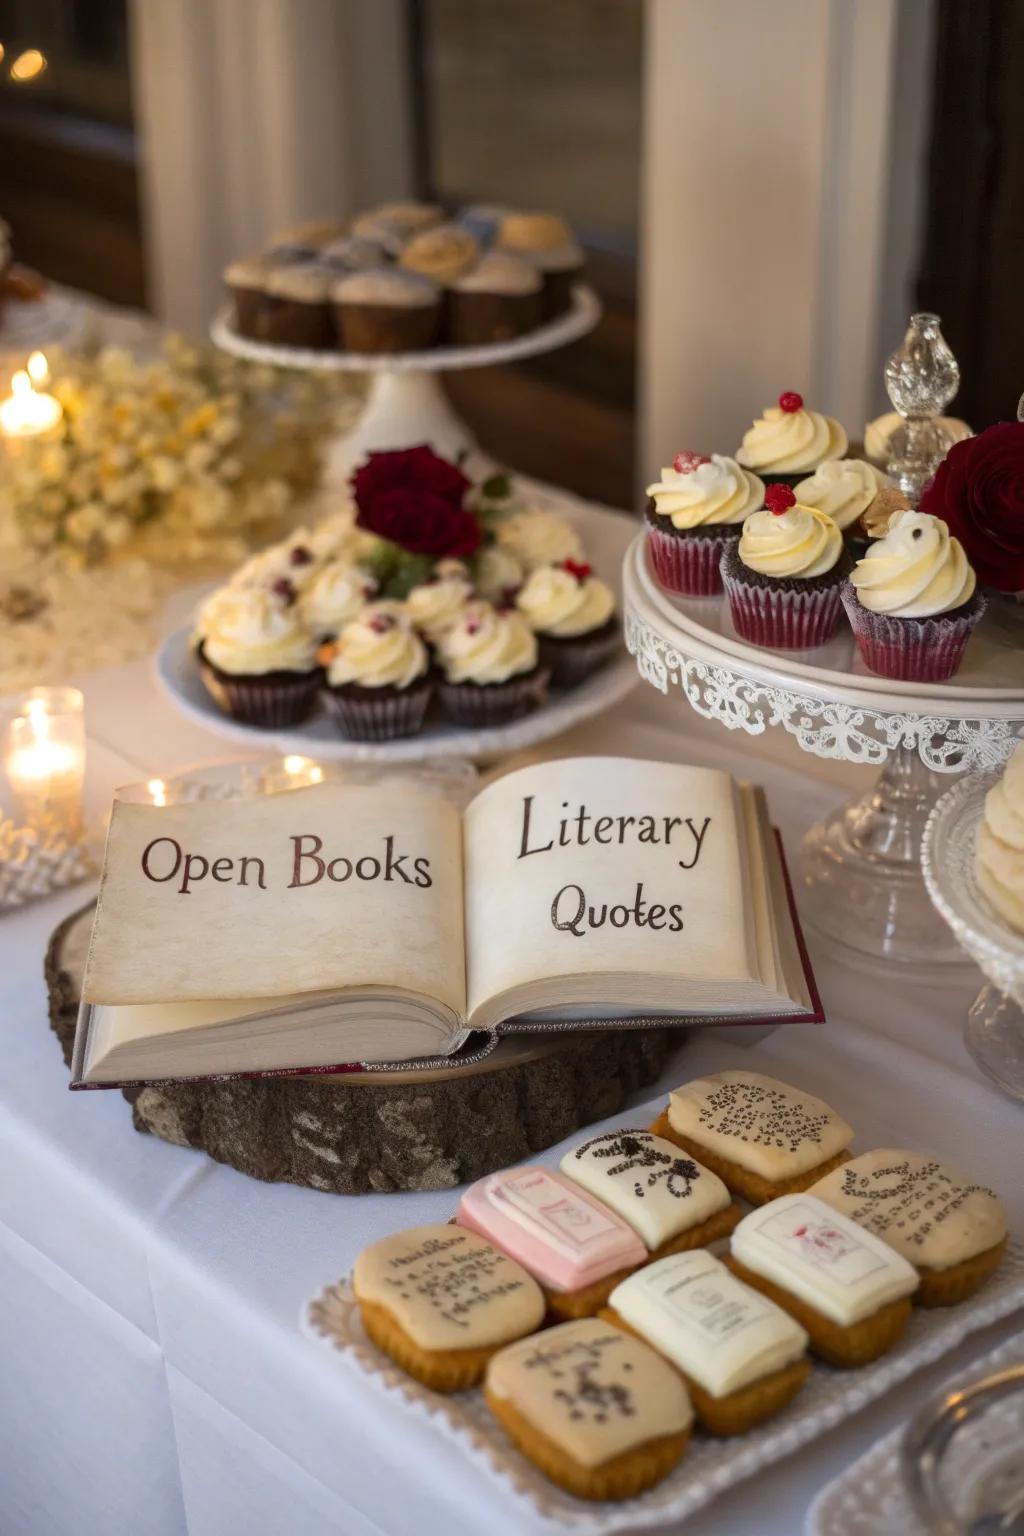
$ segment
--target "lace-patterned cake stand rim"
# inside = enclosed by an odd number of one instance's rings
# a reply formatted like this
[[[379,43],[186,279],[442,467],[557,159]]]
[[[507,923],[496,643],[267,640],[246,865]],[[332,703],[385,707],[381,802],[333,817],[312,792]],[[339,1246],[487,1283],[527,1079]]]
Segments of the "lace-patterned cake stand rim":
[[[231,327],[229,310],[221,311],[211,324],[210,334],[216,345],[235,356],[257,363],[316,372],[353,372],[371,375],[371,387],[366,406],[354,429],[336,438],[326,451],[324,479],[330,485],[343,485],[370,451],[401,448],[428,443],[447,458],[470,452],[481,469],[493,462],[477,448],[470,430],[453,409],[437,378],[444,371],[490,366],[518,361],[555,350],[583,337],[595,327],[603,314],[600,301],[592,289],[580,283],[573,288],[571,308],[562,316],[508,341],[472,347],[438,347],[400,354],[373,354],[297,348],[258,342],[238,335]]]
[[[845,672],[852,647],[836,641],[826,660],[763,650],[738,640],[723,617],[725,597],[677,605],[657,587],[646,558],[644,535],[635,538],[623,562],[623,601],[626,641],[642,677],[666,696],[677,689],[698,714],[756,738],[772,728],[786,730],[804,751],[821,758],[878,767],[880,776],[871,790],[810,829],[800,845],[798,893],[807,923],[841,950],[872,959],[925,967],[966,963],[962,953],[949,944],[949,931],[929,900],[921,872],[920,849],[924,825],[942,785],[939,775],[996,769],[1011,752],[1024,725],[1024,686],[1010,686],[997,677],[974,686],[902,684]]]

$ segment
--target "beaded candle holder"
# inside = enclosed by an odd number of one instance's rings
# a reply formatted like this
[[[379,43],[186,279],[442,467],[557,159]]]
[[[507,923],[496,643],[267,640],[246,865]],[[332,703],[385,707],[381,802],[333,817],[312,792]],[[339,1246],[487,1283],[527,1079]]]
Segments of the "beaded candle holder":
[[[0,911],[15,907],[85,879],[95,866],[84,836],[82,813],[85,743],[82,693],[73,688],[36,688],[16,701],[4,727],[3,766],[6,781],[2,798],[4,809],[0,814]]]

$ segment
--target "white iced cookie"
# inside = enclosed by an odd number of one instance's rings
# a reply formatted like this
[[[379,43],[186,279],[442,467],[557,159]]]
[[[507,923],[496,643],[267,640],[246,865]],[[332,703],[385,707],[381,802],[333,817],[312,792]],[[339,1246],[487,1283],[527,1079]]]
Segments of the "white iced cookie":
[[[950,612],[968,602],[976,589],[976,578],[958,539],[950,535],[947,525],[930,514],[902,510],[893,516],[885,536],[870,545],[864,558],[856,563],[850,578],[862,606],[872,612],[899,618],[929,618]]]
[[[556,513],[540,510],[519,512],[498,523],[495,533],[499,546],[513,555],[527,571],[540,566],[561,564],[568,559],[579,561],[583,559],[583,547],[579,536],[569,523]]]
[[[873,502],[881,488],[891,488],[892,480],[865,460],[842,459],[827,461],[819,466],[812,475],[800,481],[794,488],[797,502],[828,514],[844,532],[855,523]]]
[[[516,606],[533,630],[539,633],[561,639],[590,633],[606,624],[613,614],[615,605],[614,594],[606,583],[592,574],[589,566],[569,560],[558,566],[537,567],[529,576],[516,596]]]
[[[703,1148],[714,1157],[773,1184],[805,1175],[844,1151],[852,1138],[852,1128],[821,1099],[765,1075],[731,1069],[694,1080],[671,1093],[668,1111],[669,1127],[693,1145],[699,1157]]]
[[[685,1231],[704,1225],[710,1218],[729,1207],[732,1199],[724,1183],[714,1174],[686,1156],[670,1142],[646,1130],[628,1128],[604,1132],[566,1153],[559,1164],[562,1172],[621,1216],[638,1234],[651,1252]]]

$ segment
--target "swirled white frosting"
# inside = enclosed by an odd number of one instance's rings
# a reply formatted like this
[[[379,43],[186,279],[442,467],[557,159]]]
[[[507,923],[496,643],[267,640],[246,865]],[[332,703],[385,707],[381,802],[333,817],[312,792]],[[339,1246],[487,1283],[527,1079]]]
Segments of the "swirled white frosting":
[[[301,594],[300,609],[303,620],[317,636],[336,634],[348,623],[355,619],[377,589],[376,580],[368,571],[343,556],[322,566]]]
[[[646,488],[646,494],[653,501],[655,513],[668,518],[677,529],[688,529],[707,524],[737,524],[764,504],[764,486],[759,477],[727,456],[715,454],[708,461],[692,469],[678,469],[673,465],[662,468],[659,480]]]
[[[933,617],[952,611],[971,599],[977,580],[959,541],[951,535],[945,523],[929,514],[912,511],[896,512],[884,537],[870,545],[864,558],[856,563],[851,578],[861,605],[870,611],[899,618],[920,618]]]
[[[487,602],[478,600],[467,605],[456,623],[440,640],[438,650],[448,681],[454,683],[496,684],[532,670],[537,665],[538,649],[536,637],[523,617],[514,610],[497,610]]]
[[[1024,743],[1018,745],[1007,763],[1001,778],[986,796],[984,820],[979,830],[976,860],[976,872],[979,886],[998,913],[1013,928],[1024,935]]]
[[[498,524],[496,532],[499,545],[516,557],[526,570],[531,570],[538,566],[558,564],[568,559],[580,560],[583,555],[583,547],[579,536],[568,522],[556,513],[542,510],[531,510],[516,513]]]
[[[206,658],[222,671],[237,675],[258,675],[276,671],[309,672],[315,665],[315,643],[301,620],[296,605],[279,598],[268,587],[224,587],[204,606],[199,619],[199,630]]]
[[[413,588],[408,594],[407,609],[414,624],[432,643],[436,643],[457,621],[473,590],[467,568],[459,561],[442,561],[436,567],[434,579]]]
[[[524,568],[520,561],[510,550],[496,542],[485,546],[479,551],[474,560],[474,580],[477,594],[488,601],[497,603],[518,589],[524,578]]]
[[[296,592],[301,591],[314,577],[321,562],[314,550],[312,535],[305,528],[300,528],[287,538],[249,557],[229,578],[228,586],[234,588],[267,587],[280,579],[287,579]]]
[[[378,543],[376,536],[355,526],[355,504],[349,504],[318,523],[308,535],[307,543],[316,560],[322,562],[343,558],[355,562],[363,559],[373,551]]]
[[[864,436],[865,451],[869,458],[879,463],[885,463],[890,457],[890,438],[904,423],[900,414],[894,411],[879,416],[866,424]],[[969,425],[962,419],[942,416],[935,419],[935,425],[941,429],[952,444],[974,435]]]
[[[893,486],[889,477],[864,460],[839,459],[827,461],[817,467],[813,475],[799,482],[794,488],[799,503],[825,512],[832,517],[842,530],[848,529],[866,510],[881,489]]]
[[[599,628],[608,621],[614,611],[614,595],[606,583],[591,574],[582,579],[562,567],[541,567],[533,571],[517,595],[516,605],[534,631],[557,638],[569,638],[588,633]]]
[[[779,579],[789,578],[812,579],[831,571],[843,552],[843,539],[837,524],[825,513],[798,503],[778,515],[766,509],[755,512],[745,520],[738,548],[739,558],[745,566],[761,574]]]
[[[795,411],[784,411],[778,405],[766,409],[761,417],[755,420],[744,436],[736,457],[739,464],[763,473],[778,474],[813,470],[823,461],[841,457],[846,453],[848,442],[846,432],[835,419],[802,407]]]
[[[367,688],[388,687],[405,688],[428,671],[428,656],[425,645],[414,629],[403,604],[395,601],[383,601],[365,606],[358,617],[344,627],[337,639],[335,653],[328,665],[328,682],[333,686],[354,683]]]

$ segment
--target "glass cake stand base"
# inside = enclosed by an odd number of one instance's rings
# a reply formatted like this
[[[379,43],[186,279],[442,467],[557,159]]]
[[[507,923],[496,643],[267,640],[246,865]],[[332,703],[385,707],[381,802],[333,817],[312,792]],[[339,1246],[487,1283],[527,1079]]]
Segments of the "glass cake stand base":
[[[1018,1099],[1024,1100],[1024,1010],[1010,997],[991,982],[986,982],[968,1012],[964,1038],[966,1047],[979,1068],[1005,1092]]]
[[[891,753],[871,790],[813,826],[801,841],[799,857],[805,922],[835,943],[872,958],[933,967],[971,964],[951,938],[948,927],[929,898],[921,870],[920,847],[925,824],[939,794],[949,784],[925,767],[917,750],[901,745]]]

